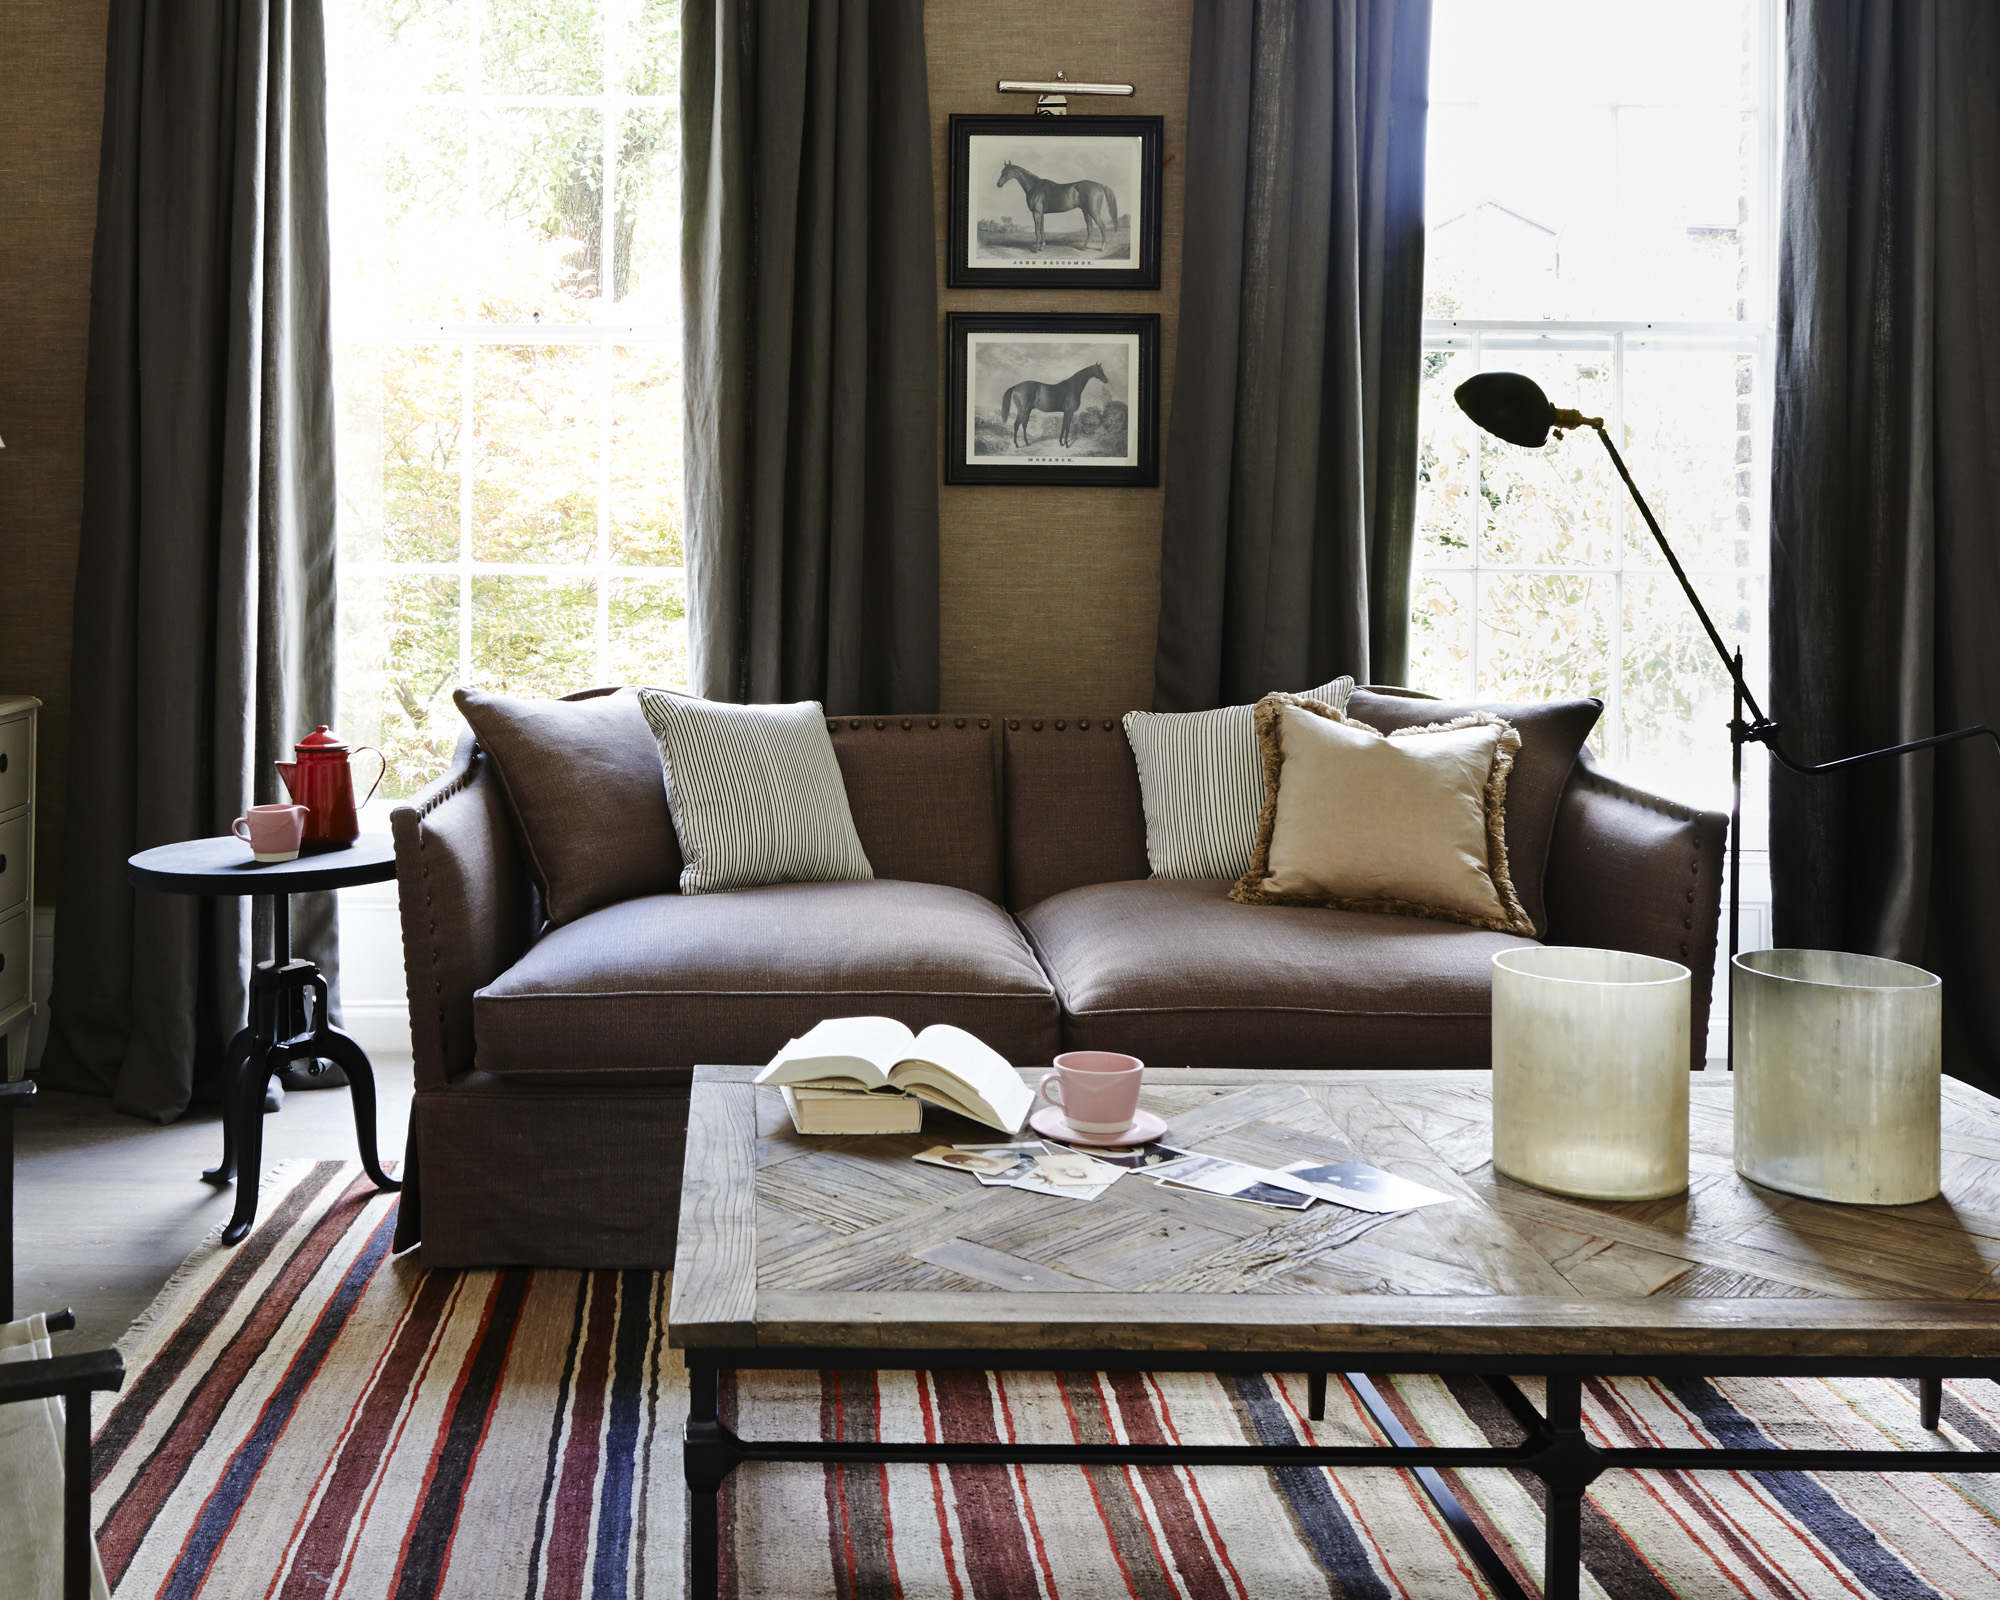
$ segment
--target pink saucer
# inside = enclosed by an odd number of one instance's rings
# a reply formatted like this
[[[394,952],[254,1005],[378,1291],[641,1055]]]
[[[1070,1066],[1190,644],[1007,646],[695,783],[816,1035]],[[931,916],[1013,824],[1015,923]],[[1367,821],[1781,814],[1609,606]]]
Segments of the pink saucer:
[[[1130,1147],[1155,1142],[1167,1132],[1167,1126],[1161,1118],[1142,1109],[1137,1112],[1133,1124],[1123,1132],[1113,1135],[1085,1133],[1071,1127],[1059,1107],[1045,1103],[1030,1116],[1029,1124],[1038,1133],[1064,1143],[1106,1147]]]

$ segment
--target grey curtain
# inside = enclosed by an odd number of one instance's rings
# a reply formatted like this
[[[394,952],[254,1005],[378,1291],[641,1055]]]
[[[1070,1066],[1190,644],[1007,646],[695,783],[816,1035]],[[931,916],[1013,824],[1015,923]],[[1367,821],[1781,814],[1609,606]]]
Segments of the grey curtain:
[[[938,697],[937,340],[933,183],[921,0],[687,0],[682,21],[683,233],[686,527],[692,679],[700,694],[735,701],[821,699],[831,711],[934,709]]]
[[[1363,681],[1402,681],[1416,481],[1424,239],[1423,197],[1431,0],[1195,0],[1187,138],[1187,196],[1179,342],[1170,421],[1154,707],[1188,711],[1257,698],[1274,683],[1314,683],[1348,671]]]
[[[2000,534],[1991,481],[2000,450],[2000,8],[1991,0],[1794,0],[1789,12],[1787,132],[1780,248],[1772,492],[1771,703],[1795,759],[1820,760],[1978,722],[2000,726]],[[1984,740],[1835,777],[1772,779],[1772,859],[1777,943],[1869,952],[1923,964],[1945,978],[1948,1067],[2000,1092],[2000,764]]]
[[[59,883],[52,1021],[42,1081],[112,1096],[120,1109],[164,1122],[218,1087],[221,1047],[244,1020],[250,903],[135,892],[125,883],[125,857],[153,845],[224,832],[248,802],[280,799],[273,762],[318,721],[332,721],[334,632],[333,429],[328,335],[323,33],[319,0],[112,0],[86,395],[86,485],[75,605],[71,755]],[[294,947],[325,962],[334,952],[330,895],[293,901]]]

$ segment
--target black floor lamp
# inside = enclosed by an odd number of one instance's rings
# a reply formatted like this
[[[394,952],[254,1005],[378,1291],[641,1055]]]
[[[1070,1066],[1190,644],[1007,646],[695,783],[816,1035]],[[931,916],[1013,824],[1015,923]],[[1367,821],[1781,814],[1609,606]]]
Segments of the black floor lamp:
[[[1553,406],[1537,382],[1520,373],[1496,372],[1475,375],[1457,388],[1453,398],[1474,423],[1502,440],[1531,449],[1541,448],[1552,432],[1585,427],[1594,429],[1732,680],[1734,700],[1731,724],[1733,795],[1730,832],[1729,977],[1733,1019],[1734,962],[1739,944],[1742,758],[1745,743],[1760,743],[1786,769],[1804,776],[1823,775],[1985,734],[2000,750],[2000,734],[1983,724],[1813,765],[1792,760],[1776,741],[1781,726],[1764,713],[1743,678],[1741,650],[1729,651],[1609,435],[1603,420]],[[1733,1020],[1730,1058],[1733,1066]]]

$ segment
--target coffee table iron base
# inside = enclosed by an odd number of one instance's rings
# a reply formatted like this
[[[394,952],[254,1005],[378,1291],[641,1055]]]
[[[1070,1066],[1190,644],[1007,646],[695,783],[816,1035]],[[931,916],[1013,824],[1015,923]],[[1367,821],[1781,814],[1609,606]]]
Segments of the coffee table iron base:
[[[202,1172],[203,1180],[221,1187],[244,1173],[222,1242],[232,1247],[247,1236],[257,1212],[265,1093],[271,1077],[294,1063],[304,1063],[308,1075],[319,1075],[329,1063],[342,1068],[348,1080],[360,1159],[366,1174],[380,1191],[398,1192],[401,1183],[384,1175],[377,1156],[376,1099],[371,1063],[359,1043],[329,1020],[328,983],[314,962],[290,956],[288,896],[273,896],[274,959],[258,962],[251,977],[248,1025],[231,1040],[225,1058],[223,1092],[224,1149],[220,1165]]]
[[[1465,1359],[1424,1362],[1406,1369],[1464,1372],[1480,1379],[1527,1435],[1514,1446],[1418,1446],[1364,1373],[1342,1366],[1346,1381],[1389,1442],[1383,1445],[977,1444],[745,1440],[721,1418],[721,1372],[768,1367],[872,1369],[880,1362],[851,1350],[686,1349],[691,1409],[683,1434],[683,1470],[688,1496],[688,1595],[697,1600],[721,1593],[720,1492],[737,1464],[761,1461],[831,1464],[1033,1464],[1303,1467],[1369,1466],[1411,1469],[1501,1600],[1532,1600],[1451,1491],[1441,1472],[1476,1467],[1523,1468],[1543,1481],[1545,1496],[1543,1600],[1580,1600],[1582,1589],[1582,1513],[1588,1488],[1607,1471],[1986,1472],[2000,1469],[2000,1452],[1753,1448],[1602,1448],[1591,1443],[1582,1423],[1582,1388],[1594,1362],[1509,1362],[1514,1371],[1541,1367],[1548,1390],[1540,1411],[1512,1380]],[[1198,1370],[1245,1372],[1284,1371],[1253,1355],[1168,1356],[1160,1352],[898,1351],[898,1369],[1117,1370]],[[1719,1370],[1783,1374],[1916,1376],[1923,1425],[1938,1427],[1942,1381],[1937,1362],[1858,1363],[1804,1360],[1715,1363]],[[1605,1364],[1620,1372],[1654,1368],[1659,1375],[1698,1375],[1705,1363],[1697,1357]],[[1311,1419],[1323,1421],[1327,1368],[1307,1366]],[[1969,1377],[2000,1378],[1993,1361],[1953,1363]]]

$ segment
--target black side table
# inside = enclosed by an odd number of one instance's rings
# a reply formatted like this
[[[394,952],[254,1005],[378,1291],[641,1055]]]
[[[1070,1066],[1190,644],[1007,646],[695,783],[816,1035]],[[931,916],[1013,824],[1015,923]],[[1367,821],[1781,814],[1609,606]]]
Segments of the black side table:
[[[219,1187],[241,1173],[232,1219],[222,1235],[225,1245],[241,1242],[254,1222],[260,1185],[263,1102],[269,1078],[293,1062],[305,1062],[313,1074],[327,1061],[343,1068],[349,1082],[361,1163],[378,1190],[395,1191],[401,1186],[381,1172],[376,1149],[376,1099],[371,1065],[359,1044],[329,1021],[327,983],[314,962],[291,957],[288,897],[293,893],[330,890],[394,878],[393,842],[387,835],[364,835],[351,846],[278,863],[254,863],[243,840],[230,836],[194,840],[144,851],[128,859],[128,876],[135,885],[164,892],[210,896],[270,895],[273,900],[273,949],[270,959],[255,963],[250,987],[248,1025],[230,1041],[224,1077],[224,1146],[221,1164],[202,1176]]]

